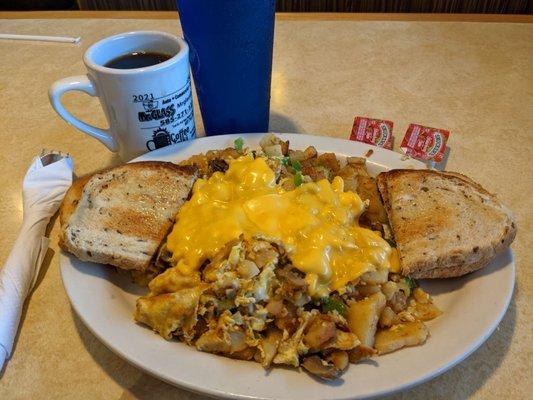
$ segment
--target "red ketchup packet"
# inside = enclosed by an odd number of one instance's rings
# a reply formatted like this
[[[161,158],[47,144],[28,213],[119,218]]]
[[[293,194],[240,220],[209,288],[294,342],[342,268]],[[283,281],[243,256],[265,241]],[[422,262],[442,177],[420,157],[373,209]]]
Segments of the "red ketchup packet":
[[[400,147],[404,152],[406,154],[415,158],[423,160],[432,160],[438,163],[442,161],[446,149],[446,145],[449,135],[449,131],[424,126],[416,124],[410,124],[404,137]]]
[[[393,135],[392,137],[393,122],[385,120],[373,119],[365,117],[357,117],[355,118],[350,138],[350,140],[362,142],[391,150],[392,148],[392,143]]]

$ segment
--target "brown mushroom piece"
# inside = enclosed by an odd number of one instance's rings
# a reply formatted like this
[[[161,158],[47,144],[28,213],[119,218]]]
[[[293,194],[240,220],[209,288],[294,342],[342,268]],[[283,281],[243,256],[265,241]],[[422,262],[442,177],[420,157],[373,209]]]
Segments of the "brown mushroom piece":
[[[336,367],[333,363],[329,363],[323,360],[317,355],[313,355],[304,359],[303,363],[301,364],[305,370],[306,370],[311,374],[321,379],[326,380],[334,380],[340,377],[343,371],[343,370]]]
[[[284,157],[289,155],[289,142],[288,140],[286,141],[280,141],[281,150]]]
[[[298,272],[291,264],[281,269],[278,269],[277,272],[278,277],[289,284],[293,287],[299,289],[307,288],[307,284],[304,278],[301,274],[298,274]]]
[[[212,174],[215,172],[226,172],[229,167],[229,165],[224,159],[216,158],[208,161],[208,165],[210,173]]]
[[[326,360],[333,363],[334,366],[342,371],[343,371],[348,367],[349,363],[349,356],[347,352],[345,351],[334,351],[326,357]]]
[[[298,326],[297,308],[290,302],[285,302],[281,314],[277,316],[274,322],[276,327],[281,330],[285,330],[292,335],[296,330]]]

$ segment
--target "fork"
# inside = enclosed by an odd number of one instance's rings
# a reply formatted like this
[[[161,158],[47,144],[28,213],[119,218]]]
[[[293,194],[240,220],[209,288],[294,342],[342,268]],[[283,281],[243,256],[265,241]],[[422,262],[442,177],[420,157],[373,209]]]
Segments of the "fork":
[[[43,148],[39,156],[41,161],[42,165],[45,166],[49,165],[66,157],[70,157],[69,153],[64,153],[60,151],[54,150],[47,151],[47,150]]]

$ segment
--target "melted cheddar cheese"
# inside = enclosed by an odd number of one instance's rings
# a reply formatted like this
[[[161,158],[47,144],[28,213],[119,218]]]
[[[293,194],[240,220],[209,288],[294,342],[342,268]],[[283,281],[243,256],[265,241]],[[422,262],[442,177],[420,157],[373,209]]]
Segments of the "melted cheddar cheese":
[[[358,226],[358,218],[366,207],[358,195],[349,191],[344,193],[342,177],[335,177],[331,183],[327,180],[305,183],[290,191],[285,191],[276,183],[275,174],[262,157],[243,156],[230,162],[226,173],[216,172],[208,180],[200,179],[194,185],[191,199],[183,205],[177,216],[175,225],[167,240],[167,249],[172,252],[172,260],[182,274],[191,274],[198,270],[204,261],[212,258],[229,242],[242,236],[246,239],[260,237],[283,243],[293,265],[305,274],[310,294],[315,297],[327,295],[330,291],[342,289],[347,283],[355,280],[365,272],[390,267],[391,247],[377,233]]]

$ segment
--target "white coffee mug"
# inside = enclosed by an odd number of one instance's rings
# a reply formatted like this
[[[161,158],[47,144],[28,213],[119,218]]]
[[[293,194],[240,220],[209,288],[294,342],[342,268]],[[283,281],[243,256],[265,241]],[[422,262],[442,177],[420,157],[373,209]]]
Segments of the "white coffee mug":
[[[113,152],[117,152],[123,160],[128,160],[148,151],[194,138],[195,130],[188,58],[189,48],[185,41],[168,33],[153,31],[137,31],[120,34],[106,38],[94,44],[86,51],[83,59],[89,74],[62,79],[54,83],[49,90],[50,102],[57,113],[70,124],[99,140]],[[62,94],[71,90],[81,91],[99,98],[109,124],[109,129],[101,129],[88,124],[76,118],[62,106],[61,101]],[[147,67],[131,69],[117,69],[104,66],[110,61],[133,52],[151,52],[172,55],[170,59]]]

